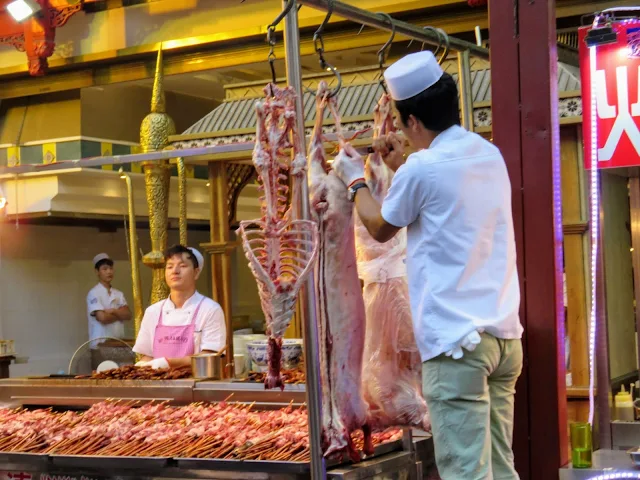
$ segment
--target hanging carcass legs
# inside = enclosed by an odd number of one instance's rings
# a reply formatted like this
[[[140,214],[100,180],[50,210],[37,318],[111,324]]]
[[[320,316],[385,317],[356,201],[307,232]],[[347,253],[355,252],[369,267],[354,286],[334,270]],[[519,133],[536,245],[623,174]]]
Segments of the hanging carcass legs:
[[[320,246],[315,271],[317,290],[317,303],[322,394],[323,446],[325,455],[340,452],[347,452],[353,461],[358,461],[360,456],[351,439],[351,432],[362,428],[365,440],[364,451],[368,454],[372,453],[371,434],[367,421],[366,405],[361,392],[361,380],[365,330],[365,310],[357,269],[353,221],[353,204],[348,200],[346,188],[339,178],[330,171],[326,160],[322,134],[322,127],[325,109],[329,107],[333,114],[342,152],[346,146],[341,130],[335,98],[328,98],[326,81],[319,84],[317,95],[316,121],[309,148],[309,184],[311,211],[319,226]]]
[[[301,182],[306,180],[306,160],[304,152],[297,151],[296,135],[305,135],[295,129],[295,91],[290,87],[282,89],[270,83],[265,89],[265,99],[256,104],[257,126],[253,160],[264,196],[260,198],[262,217],[256,220],[240,222],[239,231],[242,238],[244,252],[257,282],[261,303],[267,325],[268,347],[268,370],[265,380],[265,388],[285,388],[281,374],[282,338],[294,313],[298,292],[312,268],[318,252],[318,232],[316,223],[310,220],[294,219],[291,205],[297,205]],[[287,200],[289,178],[291,178],[291,201],[289,206]],[[285,150],[293,147],[295,155],[292,161]],[[290,135],[295,139],[292,143]]]

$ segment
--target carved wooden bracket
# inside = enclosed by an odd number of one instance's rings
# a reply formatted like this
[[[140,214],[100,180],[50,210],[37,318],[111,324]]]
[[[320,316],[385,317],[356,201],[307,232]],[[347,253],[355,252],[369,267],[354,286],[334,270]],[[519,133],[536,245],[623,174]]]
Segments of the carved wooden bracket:
[[[38,14],[22,23],[16,23],[5,10],[0,16],[0,44],[9,44],[21,52],[26,52],[28,60],[29,72],[31,76],[40,76],[45,74],[48,68],[48,58],[53,54],[55,47],[55,30],[65,24],[71,16],[82,10],[82,1],[71,5],[54,0],[37,0],[43,9]]]
[[[228,194],[228,219],[230,228],[233,228],[237,226],[236,215],[238,198],[243,188],[251,181],[255,178],[255,168],[251,165],[247,165],[228,163],[227,168]]]

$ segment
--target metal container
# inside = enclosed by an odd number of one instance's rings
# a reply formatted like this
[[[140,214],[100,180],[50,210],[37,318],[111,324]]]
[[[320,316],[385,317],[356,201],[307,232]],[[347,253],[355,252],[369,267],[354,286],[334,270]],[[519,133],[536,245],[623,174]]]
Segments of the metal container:
[[[191,366],[194,379],[206,379],[219,380],[224,377],[225,358],[224,355],[226,348],[225,346],[220,352],[212,353],[203,353],[191,356]]]

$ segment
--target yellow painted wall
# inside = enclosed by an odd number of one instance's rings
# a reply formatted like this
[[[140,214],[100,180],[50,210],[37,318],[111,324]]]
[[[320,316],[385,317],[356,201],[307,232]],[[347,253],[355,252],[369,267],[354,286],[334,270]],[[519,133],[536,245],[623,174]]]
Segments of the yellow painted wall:
[[[115,140],[138,142],[140,125],[143,119],[150,112],[151,89],[142,86],[120,85],[115,84],[105,87],[94,87],[82,90],[82,135],[87,136]],[[192,125],[216,107],[216,103],[208,100],[190,96],[168,92],[166,96],[167,111],[176,125],[177,132],[183,132]]]
[[[76,90],[32,97],[6,100],[0,103],[0,144],[23,144],[27,142],[45,139],[66,137],[80,135],[81,129],[80,123],[81,119],[80,92]]]

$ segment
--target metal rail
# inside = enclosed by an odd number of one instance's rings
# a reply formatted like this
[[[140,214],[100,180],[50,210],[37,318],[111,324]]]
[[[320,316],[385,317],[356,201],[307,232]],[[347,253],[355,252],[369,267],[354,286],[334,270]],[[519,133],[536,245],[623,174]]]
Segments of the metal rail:
[[[458,64],[460,100],[460,108],[463,127],[472,132],[474,131],[473,103],[472,82],[470,60],[470,55],[469,51],[464,51],[462,52],[458,52]]]
[[[307,409],[310,440],[311,463],[310,461],[311,476],[312,480],[321,480],[326,478],[326,466],[322,450],[321,438],[322,434],[322,389],[320,377],[320,362],[314,279],[311,274],[300,292],[301,298],[304,346],[305,356]],[[283,5],[285,9],[293,3],[293,8],[289,8],[285,19],[284,34],[285,42],[287,82],[297,91],[296,106],[296,130],[298,134],[298,143],[297,147],[301,152],[306,150],[303,98],[303,91],[300,56],[300,42],[297,5],[295,0],[284,0]],[[310,219],[308,184],[306,180],[301,182],[300,203],[294,206],[297,218]]]
[[[441,45],[441,37],[434,31],[422,28],[402,21],[393,19],[393,26],[385,16],[367,11],[343,2],[332,1],[333,14],[360,24],[391,32],[395,28],[396,34],[405,36],[415,40],[435,46]],[[462,52],[468,50],[472,56],[489,60],[489,50],[485,48],[466,41],[451,37],[450,40],[450,49],[457,52]],[[298,0],[298,3],[307,6],[326,12],[328,9],[328,0]]]

